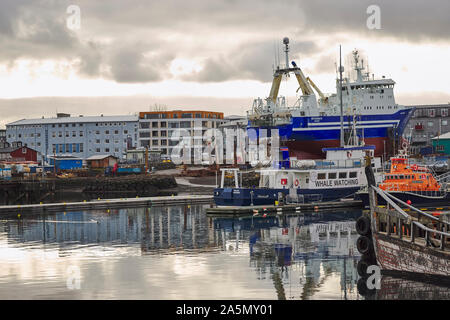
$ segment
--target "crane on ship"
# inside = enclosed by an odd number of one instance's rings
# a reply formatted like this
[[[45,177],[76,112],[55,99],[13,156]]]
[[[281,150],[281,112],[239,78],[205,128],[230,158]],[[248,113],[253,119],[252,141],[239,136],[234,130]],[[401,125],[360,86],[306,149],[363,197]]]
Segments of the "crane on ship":
[[[303,95],[307,96],[314,95],[314,92],[310,84],[300,68],[296,65],[295,61],[292,61],[293,68],[289,68],[289,58],[288,54],[289,50],[289,38],[285,37],[283,40],[283,44],[285,45],[286,63],[286,67],[281,70],[278,66],[274,74],[272,85],[270,92],[269,99],[274,103],[276,103],[281,82],[283,75],[288,76],[290,72],[293,72],[295,75],[299,84],[299,87],[302,91]]]

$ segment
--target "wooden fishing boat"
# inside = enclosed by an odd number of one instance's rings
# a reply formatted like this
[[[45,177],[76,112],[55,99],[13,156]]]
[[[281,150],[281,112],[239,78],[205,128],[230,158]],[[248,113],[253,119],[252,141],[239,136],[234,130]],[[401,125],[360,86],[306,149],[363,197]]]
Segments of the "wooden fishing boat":
[[[397,198],[376,186],[372,169],[369,164],[366,168],[370,208],[369,214],[359,218],[356,223],[356,228],[360,236],[357,241],[357,249],[366,257],[366,261],[374,261],[381,269],[382,274],[403,275],[407,274],[427,278],[438,278],[450,283],[450,237],[449,228],[450,224],[449,215],[445,212],[431,214],[418,209],[411,205]],[[386,205],[382,206],[378,204],[378,196],[385,201]]]

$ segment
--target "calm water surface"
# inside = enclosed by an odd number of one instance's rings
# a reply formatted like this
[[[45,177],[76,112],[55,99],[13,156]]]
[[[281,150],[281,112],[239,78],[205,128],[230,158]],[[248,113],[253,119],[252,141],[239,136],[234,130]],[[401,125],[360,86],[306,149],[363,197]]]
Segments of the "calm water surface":
[[[381,290],[368,294],[358,289],[357,263],[360,257],[355,245],[357,236],[353,222],[361,215],[360,211],[255,217],[210,217],[205,214],[205,206],[176,206],[172,207],[139,208],[97,211],[63,213],[52,215],[0,220],[0,299],[396,299],[424,299],[429,298],[450,299],[450,289],[408,280],[383,277]]]

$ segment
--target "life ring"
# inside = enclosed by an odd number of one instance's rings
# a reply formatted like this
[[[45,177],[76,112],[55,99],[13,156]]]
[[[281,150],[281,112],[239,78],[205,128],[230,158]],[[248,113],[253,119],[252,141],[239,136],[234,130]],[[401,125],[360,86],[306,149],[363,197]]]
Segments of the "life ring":
[[[294,182],[295,186],[297,186],[299,185],[299,180],[297,179],[295,179],[295,184]]]

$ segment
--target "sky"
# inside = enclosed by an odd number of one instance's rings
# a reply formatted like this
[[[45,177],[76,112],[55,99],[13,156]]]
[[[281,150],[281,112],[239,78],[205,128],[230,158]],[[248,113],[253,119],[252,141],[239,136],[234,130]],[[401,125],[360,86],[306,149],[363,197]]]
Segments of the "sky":
[[[406,105],[450,103],[449,83],[447,76],[450,72],[450,18],[450,0],[352,0],[286,0],[282,1],[264,0],[113,0],[103,1],[81,0],[0,0],[0,7],[0,100],[0,127],[17,119],[55,116],[57,111],[78,115],[99,115],[131,114],[150,110],[156,105],[174,109],[208,110],[243,115],[250,109],[254,98],[268,97],[276,55],[283,64],[282,37],[290,38],[290,56],[324,93],[335,92],[336,65],[341,44],[344,64],[349,71],[347,62],[352,50],[359,49],[375,78],[388,77],[396,82],[395,95],[397,103]],[[295,103],[298,84],[292,77],[283,81],[280,94],[288,97],[288,103]],[[370,5],[376,5],[379,11],[373,9]]]

